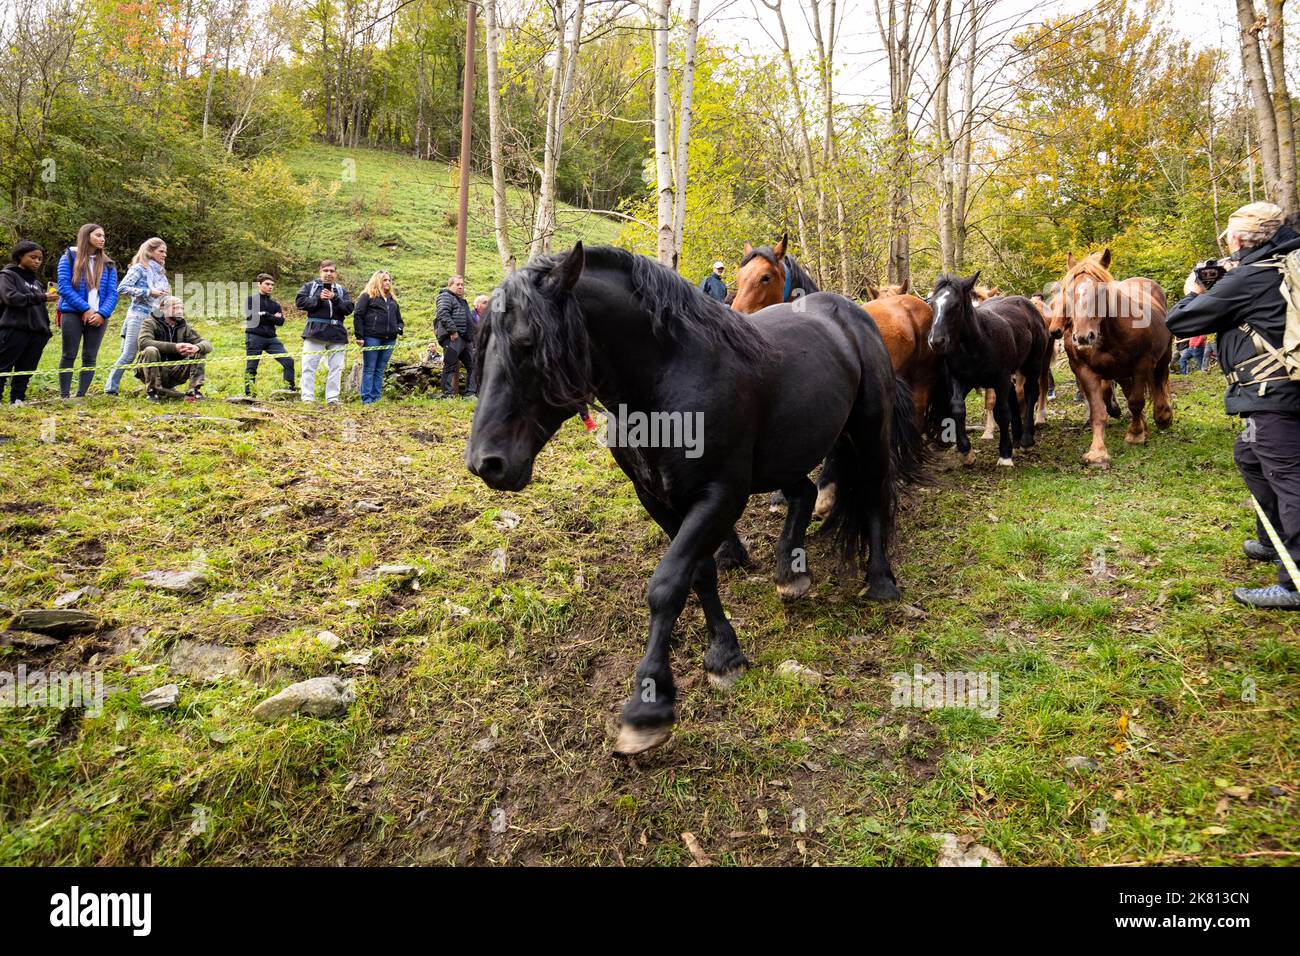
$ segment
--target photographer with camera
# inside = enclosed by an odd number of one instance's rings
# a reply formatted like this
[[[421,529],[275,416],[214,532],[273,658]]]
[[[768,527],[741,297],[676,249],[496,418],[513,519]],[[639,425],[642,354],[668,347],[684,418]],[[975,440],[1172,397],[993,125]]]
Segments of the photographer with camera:
[[[1236,263],[1225,263],[1201,264],[1186,280],[1183,299],[1168,313],[1167,325],[1177,338],[1216,334],[1220,364],[1230,383],[1224,400],[1227,413],[1248,420],[1235,446],[1234,459],[1248,488],[1292,558],[1300,562],[1300,383],[1281,373],[1261,371],[1259,336],[1274,349],[1281,349],[1288,311],[1278,260],[1300,249],[1300,234],[1284,222],[1284,211],[1270,203],[1253,203],[1234,212],[1222,237]],[[1300,610],[1300,591],[1274,548],[1263,522],[1257,520],[1258,537],[1244,544],[1245,555],[1255,561],[1279,563],[1278,584],[1267,588],[1235,590],[1234,599],[1254,608]]]

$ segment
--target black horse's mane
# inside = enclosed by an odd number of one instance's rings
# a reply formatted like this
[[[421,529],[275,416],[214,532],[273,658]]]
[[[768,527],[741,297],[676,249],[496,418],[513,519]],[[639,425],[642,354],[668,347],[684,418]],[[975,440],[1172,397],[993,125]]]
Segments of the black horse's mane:
[[[490,349],[500,309],[506,303],[520,307],[528,314],[532,344],[524,359],[536,365],[541,375],[544,400],[555,407],[569,407],[590,401],[593,393],[590,342],[579,302],[574,295],[561,291],[553,274],[565,261],[567,254],[536,257],[504,280],[496,294],[504,299],[494,305],[480,326],[478,346],[480,356]],[[724,348],[749,366],[758,366],[773,357],[773,350],[744,319],[656,261],[609,245],[584,249],[584,271],[599,269],[626,273],[632,291],[652,318],[652,332],[659,341],[714,350]],[[508,348],[496,350],[500,371],[510,382],[519,375],[518,363]]]
[[[744,255],[740,263],[741,269],[756,257],[763,258],[775,267],[781,268],[783,263],[789,277],[789,287],[793,290],[800,290],[806,295],[821,291],[816,282],[793,255],[787,254],[779,261],[772,246],[753,247],[750,252]]]

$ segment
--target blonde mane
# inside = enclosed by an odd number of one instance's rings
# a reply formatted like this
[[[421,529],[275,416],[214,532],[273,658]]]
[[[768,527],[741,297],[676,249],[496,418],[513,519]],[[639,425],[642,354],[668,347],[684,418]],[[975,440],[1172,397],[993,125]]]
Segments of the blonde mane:
[[[1068,288],[1082,278],[1090,278],[1101,283],[1109,285],[1115,281],[1113,274],[1101,263],[1101,254],[1095,253],[1078,261],[1067,272],[1062,284],[1063,288]]]

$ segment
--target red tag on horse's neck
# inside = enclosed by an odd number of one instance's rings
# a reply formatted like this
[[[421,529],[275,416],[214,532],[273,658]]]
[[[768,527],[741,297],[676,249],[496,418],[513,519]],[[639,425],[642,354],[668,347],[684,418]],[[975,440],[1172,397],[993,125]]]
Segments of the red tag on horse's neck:
[[[582,416],[582,420],[588,432],[594,432],[598,427],[596,423],[589,413],[584,413]]]

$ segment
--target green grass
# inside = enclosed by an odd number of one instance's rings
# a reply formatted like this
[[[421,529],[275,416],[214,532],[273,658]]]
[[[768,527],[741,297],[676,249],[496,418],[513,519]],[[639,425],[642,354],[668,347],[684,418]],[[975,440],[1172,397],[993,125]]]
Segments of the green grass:
[[[142,402],[47,403],[5,412],[0,520],[0,605],[42,607],[70,588],[93,584],[105,592],[91,603],[118,631],[73,640],[50,654],[0,648],[0,668],[103,669],[113,691],[101,716],[35,709],[0,710],[0,860],[9,863],[690,863],[684,831],[717,863],[932,864],[937,831],[971,835],[1013,864],[1294,863],[1300,853],[1296,800],[1300,655],[1296,618],[1250,612],[1229,601],[1228,588],[1270,576],[1238,555],[1253,525],[1229,454],[1234,428],[1219,410],[1217,375],[1176,380],[1176,426],[1141,448],[1125,447],[1118,424],[1109,430],[1115,468],[1102,474],[1079,464],[1087,442],[1078,405],[1054,403],[1044,441],[1014,472],[996,468],[987,444],[976,467],[943,472],[937,487],[914,493],[900,516],[898,571],[906,603],[882,608],[860,600],[855,576],[834,573],[826,545],[813,542],[814,598],[785,607],[767,579],[777,520],[758,502],[742,520],[760,569],[724,578],[724,599],[754,666],[728,698],[703,681],[704,620],[692,602],[678,626],[679,729],[670,746],[629,765],[610,756],[610,732],[644,642],[644,585],[665,544],[607,454],[574,422],[539,457],[536,483],[520,496],[495,495],[465,473],[461,457],[472,407],[417,399],[336,410],[206,408],[256,420],[236,435],[161,424]],[[1001,692],[997,716],[892,707],[891,674],[938,670],[997,673]],[[264,726],[250,718],[253,705],[294,679],[330,673],[356,678],[359,698],[345,719]],[[168,649],[185,637],[239,648],[244,674],[204,685],[169,670]],[[213,586],[201,599],[159,596],[132,583],[145,569],[206,566]],[[422,568],[418,592],[364,580],[364,570],[388,561]],[[323,628],[374,654],[367,665],[349,665],[314,641]],[[179,709],[157,714],[139,706],[142,693],[173,680],[183,688]],[[775,673],[790,658],[829,678],[813,689]],[[353,511],[363,497],[389,503],[380,515]],[[1073,755],[1097,760],[1082,776],[1064,766]],[[494,527],[504,507],[522,518],[515,530]],[[505,572],[492,570],[495,549],[506,549]]]

